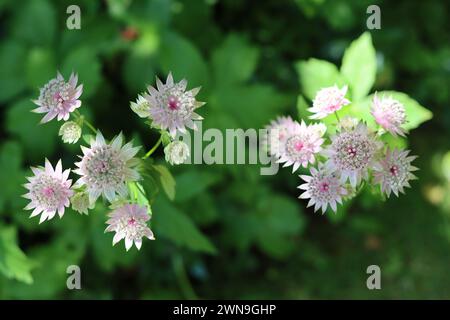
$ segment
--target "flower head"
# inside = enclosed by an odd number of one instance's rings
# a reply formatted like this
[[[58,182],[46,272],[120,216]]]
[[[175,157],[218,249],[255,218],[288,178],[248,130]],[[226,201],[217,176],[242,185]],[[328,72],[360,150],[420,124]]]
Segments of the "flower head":
[[[315,127],[307,126],[302,120],[301,124],[295,122],[288,130],[285,142],[280,147],[276,156],[279,158],[277,162],[284,163],[284,167],[293,165],[293,172],[295,172],[300,166],[307,167],[309,163],[315,163],[315,154],[321,151],[321,146],[324,141],[321,137],[324,131],[319,130]]]
[[[342,204],[342,197],[347,194],[347,191],[341,180],[337,177],[335,173],[331,173],[325,169],[322,165],[319,165],[318,170],[315,168],[311,168],[310,171],[311,175],[299,175],[306,182],[298,187],[299,189],[306,190],[298,197],[302,199],[310,199],[308,203],[307,207],[314,205],[314,211],[321,209],[323,214],[326,211],[328,204],[335,213],[337,209],[336,203]]]
[[[170,143],[164,148],[165,158],[165,160],[171,164],[172,165],[178,165],[182,163],[189,157],[190,153],[189,148],[187,144],[181,141],[174,141]]]
[[[138,159],[134,158],[140,147],[132,147],[131,142],[122,146],[122,135],[120,134],[116,137],[107,145],[101,133],[98,132],[95,140],[91,141],[91,146],[88,148],[81,146],[83,154],[80,162],[76,163],[78,168],[73,171],[81,176],[76,183],[76,187],[86,186],[91,203],[96,201],[99,196],[103,194],[109,201],[115,200],[117,195],[123,196],[127,196],[127,182],[139,180],[140,176],[134,168],[138,163]]]
[[[275,120],[272,120],[270,124],[265,128],[268,130],[263,142],[264,147],[266,148],[270,155],[274,156],[280,152],[284,145],[288,136],[288,131],[293,127],[295,123],[290,116],[286,117],[279,117]]]
[[[148,118],[150,115],[149,111],[150,107],[150,103],[141,95],[138,95],[136,102],[131,102],[130,106],[133,111],[140,117],[143,118]]]
[[[81,106],[81,101],[77,99],[81,96],[83,89],[83,85],[77,86],[78,77],[76,74],[72,73],[68,82],[65,81],[62,75],[58,71],[57,77],[49,81],[44,87],[40,89],[40,94],[38,99],[33,101],[39,107],[33,110],[35,113],[46,113],[46,114],[41,121],[43,123],[48,122],[56,117],[58,121],[62,119],[66,121],[69,119],[70,113]]]
[[[382,97],[380,100],[376,94],[375,94],[373,99],[373,103],[371,113],[375,119],[375,120],[381,127],[395,136],[400,135],[405,137],[405,130],[401,127],[406,121],[406,115],[404,106],[400,102],[396,100],[391,97]]]
[[[411,162],[418,157],[416,156],[408,156],[409,150],[400,151],[396,149],[392,150],[388,149],[385,156],[374,169],[374,182],[381,184],[381,191],[389,197],[392,191],[397,197],[399,192],[404,193],[404,187],[410,187],[409,181],[417,178],[412,172],[419,169],[411,165]]]
[[[187,81],[184,79],[177,83],[174,83],[173,78],[170,72],[164,85],[157,77],[157,89],[151,86],[148,87],[149,94],[144,94],[149,104],[148,111],[140,111],[142,115],[147,115],[153,120],[153,124],[163,130],[168,130],[172,137],[176,136],[177,131],[184,133],[187,127],[196,130],[197,128],[193,120],[202,120],[203,118],[194,111],[205,103],[196,101],[195,97],[201,88],[195,88],[186,92]]]
[[[329,87],[321,89],[316,95],[313,101],[313,107],[308,109],[311,112],[315,114],[309,117],[312,119],[320,119],[324,118],[330,114],[335,112],[339,110],[344,106],[350,103],[349,99],[344,98],[347,92],[347,85],[340,89],[335,85],[333,87]]]
[[[116,209],[109,214],[109,218],[106,223],[109,224],[104,232],[115,232],[113,239],[113,245],[125,238],[125,246],[127,251],[131,248],[134,243],[138,250],[142,247],[142,238],[146,237],[151,240],[155,239],[152,231],[147,225],[147,221],[151,218],[147,213],[147,208],[144,206],[140,206],[136,204],[125,204],[125,205]]]
[[[75,122],[73,121],[67,121],[60,127],[59,134],[61,136],[64,143],[76,143],[79,139],[81,137],[82,131],[81,127]]]
[[[345,130],[331,137],[332,143],[322,152],[329,158],[326,164],[327,168],[338,173],[340,175],[343,182],[350,180],[350,184],[354,187],[363,179],[368,179],[368,169],[373,168],[376,164],[376,155],[382,147],[382,143],[376,139],[374,134],[370,132],[365,124],[359,123],[357,127],[351,130]]]
[[[90,209],[94,206],[91,206],[89,199],[89,195],[87,193],[83,192],[77,192],[70,200],[72,207],[72,209],[80,213],[87,214],[88,214],[88,209]]]
[[[31,201],[24,209],[29,210],[34,209],[30,217],[38,216],[41,212],[40,223],[52,219],[57,212],[60,217],[64,216],[65,207],[69,206],[70,202],[69,198],[72,196],[73,192],[71,188],[72,181],[68,179],[70,169],[63,171],[61,161],[60,159],[54,169],[50,162],[46,159],[44,168],[31,168],[34,175],[35,176],[26,178],[29,182],[25,184],[25,186],[29,192],[23,196]]]

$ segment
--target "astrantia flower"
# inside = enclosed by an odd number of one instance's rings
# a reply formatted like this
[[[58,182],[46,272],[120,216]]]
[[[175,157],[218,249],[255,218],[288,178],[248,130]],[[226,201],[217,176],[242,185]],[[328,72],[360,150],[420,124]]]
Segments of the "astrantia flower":
[[[293,172],[295,172],[300,166],[307,167],[309,163],[314,163],[315,159],[315,154],[321,151],[321,146],[324,140],[320,136],[320,131],[315,128],[308,126],[302,121],[300,124],[296,122],[291,126],[287,132],[285,143],[282,144],[276,155],[279,158],[277,162],[284,163],[284,167],[293,165]]]
[[[150,106],[149,102],[143,97],[144,96],[138,95],[136,102],[131,102],[130,106],[131,108],[139,117],[144,118],[148,118],[150,115],[149,108],[150,110]]]
[[[68,207],[70,203],[69,199],[73,193],[71,189],[72,180],[68,179],[70,169],[63,171],[62,170],[61,160],[59,160],[55,168],[53,168],[50,162],[46,159],[44,168],[31,168],[35,176],[26,178],[30,181],[24,185],[30,191],[23,196],[31,201],[24,209],[29,210],[34,209],[30,217],[38,216],[41,212],[40,223],[52,219],[57,212],[60,217],[64,216],[65,207]]]
[[[411,162],[418,157],[416,156],[408,156],[409,150],[400,151],[396,149],[392,151],[388,148],[386,155],[374,169],[374,182],[381,184],[381,191],[389,197],[392,191],[397,197],[399,192],[404,193],[404,187],[410,187],[409,181],[417,178],[412,172],[419,169],[411,165]]]
[[[60,127],[59,134],[61,136],[64,143],[76,143],[79,139],[81,137],[82,131],[81,127],[75,122],[73,121],[67,121]]]
[[[142,238],[146,237],[151,240],[155,240],[153,233],[147,225],[147,221],[151,218],[147,213],[147,208],[144,206],[140,206],[136,204],[125,204],[125,205],[116,209],[108,215],[110,217],[107,221],[108,226],[104,232],[115,232],[113,239],[113,245],[125,238],[125,246],[127,251],[131,248],[134,243],[138,251],[142,245]]]
[[[132,143],[128,143],[122,146],[122,136],[121,134],[114,138],[108,145],[99,131],[95,140],[92,141],[89,148],[81,146],[83,153],[80,162],[76,163],[78,168],[73,171],[82,177],[74,184],[78,187],[85,185],[87,189],[91,203],[95,202],[98,197],[103,194],[110,202],[114,200],[118,194],[121,196],[127,196],[127,189],[126,182],[135,181],[139,179],[139,173],[133,168],[138,164],[138,160],[134,158],[140,147],[132,147]]]
[[[335,112],[339,110],[344,106],[350,103],[349,99],[344,98],[347,92],[347,85],[340,89],[335,85],[332,87],[324,88],[319,91],[316,95],[313,101],[313,107],[307,110],[315,114],[309,117],[312,119],[320,119],[324,118],[330,114]]]
[[[406,115],[404,106],[400,102],[396,100],[391,97],[382,97],[380,100],[376,94],[374,96],[371,112],[376,121],[381,127],[395,136],[400,135],[405,137],[405,130],[401,127],[406,121]]]
[[[167,131],[174,137],[178,131],[182,133],[186,131],[185,127],[197,130],[194,120],[200,120],[204,119],[193,111],[200,107],[205,103],[196,101],[195,97],[201,88],[195,88],[186,92],[187,81],[184,79],[175,84],[171,73],[169,73],[166,83],[164,84],[157,78],[157,89],[151,86],[148,87],[149,94],[145,94],[145,97],[149,103],[149,108],[148,110],[149,116],[153,121],[153,125]]]
[[[83,85],[77,86],[78,77],[76,74],[72,73],[68,82],[65,81],[62,75],[58,71],[57,77],[49,81],[44,87],[40,89],[39,99],[32,101],[40,107],[33,110],[34,112],[41,113],[47,113],[40,122],[44,123],[49,121],[56,117],[58,121],[62,119],[65,120],[69,120],[70,113],[81,106],[81,101],[77,99],[81,96],[83,89]]]
[[[348,131],[353,129],[356,128],[359,123],[359,119],[347,116],[346,116],[338,122],[337,127],[339,131],[346,130]]]
[[[264,138],[263,144],[265,148],[266,148],[270,155],[275,156],[283,147],[287,137],[288,137],[288,131],[293,127],[295,123],[290,116],[286,117],[278,117],[276,120],[272,120],[270,124],[266,126],[267,134]]]
[[[328,172],[322,165],[319,165],[318,170],[315,168],[311,168],[310,171],[311,175],[299,175],[306,182],[298,187],[298,188],[306,191],[300,195],[299,198],[304,199],[310,199],[308,203],[307,207],[314,205],[314,211],[321,209],[323,214],[326,211],[328,204],[335,213],[337,209],[336,203],[342,204],[342,196],[346,195],[347,191],[342,182],[336,175],[336,174]]]
[[[88,214],[88,209],[92,208],[93,206],[92,207],[89,200],[89,196],[87,193],[83,192],[77,192],[70,200],[72,207],[72,209],[80,213],[87,214]]]
[[[189,148],[187,144],[181,141],[174,141],[170,143],[164,148],[165,158],[165,160],[171,164],[172,165],[178,165],[182,163],[189,157],[190,153]]]
[[[324,150],[323,154],[329,157],[326,164],[327,168],[338,173],[341,177],[342,182],[349,180],[353,188],[363,179],[368,179],[368,169],[373,167],[376,163],[376,155],[382,147],[382,143],[376,139],[375,135],[368,131],[366,124],[360,123],[355,129],[341,132],[331,137],[332,143]]]

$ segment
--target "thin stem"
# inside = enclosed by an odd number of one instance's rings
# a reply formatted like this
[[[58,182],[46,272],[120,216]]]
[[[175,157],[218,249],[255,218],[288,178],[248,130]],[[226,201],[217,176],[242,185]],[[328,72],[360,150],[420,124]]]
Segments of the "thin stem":
[[[340,120],[340,119],[336,110],[334,113],[339,124]]]
[[[183,261],[182,256],[178,254],[176,254],[172,259],[173,266],[176,277],[181,290],[185,298],[189,300],[197,300],[198,298],[193,288],[185,269]]]
[[[145,155],[142,159],[145,159],[149,157],[158,147],[161,144],[162,140],[162,135],[161,135],[156,143]]]
[[[97,131],[93,125],[82,115],[81,114],[78,110],[74,110],[76,111],[74,113],[77,118],[77,119],[81,119],[83,123],[85,123],[91,131],[95,134],[97,133]]]

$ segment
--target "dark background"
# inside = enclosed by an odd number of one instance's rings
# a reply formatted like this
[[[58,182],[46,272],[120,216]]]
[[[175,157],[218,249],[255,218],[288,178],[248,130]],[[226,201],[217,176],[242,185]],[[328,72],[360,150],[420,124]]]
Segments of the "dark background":
[[[450,41],[449,37],[450,3],[446,1],[367,1],[363,0],[171,1],[76,1],[81,9],[81,30],[68,30],[66,8],[75,1],[0,1],[0,118],[2,122],[0,153],[0,298],[77,299],[141,298],[146,299],[179,298],[277,299],[344,298],[424,298],[445,299],[450,295],[450,116]],[[414,163],[422,169],[405,196],[382,201],[368,192],[363,193],[335,215],[330,212],[323,216],[305,208],[306,202],[297,199],[299,178],[283,168],[276,176],[260,176],[258,166],[214,166],[184,165],[172,169],[177,182],[175,202],[170,202],[160,193],[154,202],[152,224],[157,240],[144,242],[142,250],[125,252],[122,244],[111,247],[112,235],[103,233],[106,209],[101,203],[87,217],[68,210],[64,217],[40,225],[24,211],[23,187],[29,166],[43,164],[45,156],[54,162],[61,157],[67,167],[75,161],[79,146],[63,145],[57,134],[60,122],[38,125],[40,116],[30,112],[42,86],[60,70],[66,78],[74,70],[84,86],[82,111],[110,138],[120,131],[149,149],[158,138],[129,108],[129,103],[159,76],[163,78],[172,70],[176,80],[188,79],[190,88],[202,85],[199,100],[208,102],[199,112],[205,119],[203,128],[261,128],[277,115],[288,114],[298,119],[296,105],[300,87],[295,62],[313,57],[339,64],[346,47],[366,30],[366,9],[372,3],[381,7],[382,29],[370,31],[377,53],[378,71],[374,90],[395,90],[404,92],[434,113],[434,117],[409,134],[409,147],[420,158]],[[372,264],[380,265],[382,273],[382,290],[372,292],[366,288],[366,267]],[[80,265],[82,272],[82,291],[66,290],[66,267],[73,264]],[[162,161],[163,153],[161,148],[155,156]]]

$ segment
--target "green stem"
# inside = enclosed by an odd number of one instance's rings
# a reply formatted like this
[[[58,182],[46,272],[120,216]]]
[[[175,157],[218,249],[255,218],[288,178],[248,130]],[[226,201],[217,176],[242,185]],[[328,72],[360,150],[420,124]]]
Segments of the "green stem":
[[[186,299],[191,300],[197,300],[198,298],[191,284],[188,276],[186,273],[184,266],[183,260],[181,255],[177,254],[173,256],[172,261],[174,270],[178,283],[183,294]]]
[[[78,110],[75,110],[74,115],[75,115],[77,119],[79,119],[88,126],[88,127],[95,135],[97,132],[97,131],[93,125],[82,115],[81,114]]]
[[[148,151],[142,159],[145,159],[149,157],[158,147],[161,144],[162,140],[162,135],[161,135],[158,140],[156,144]]]
[[[334,113],[337,119],[338,123],[340,122],[340,119],[336,110]]]

